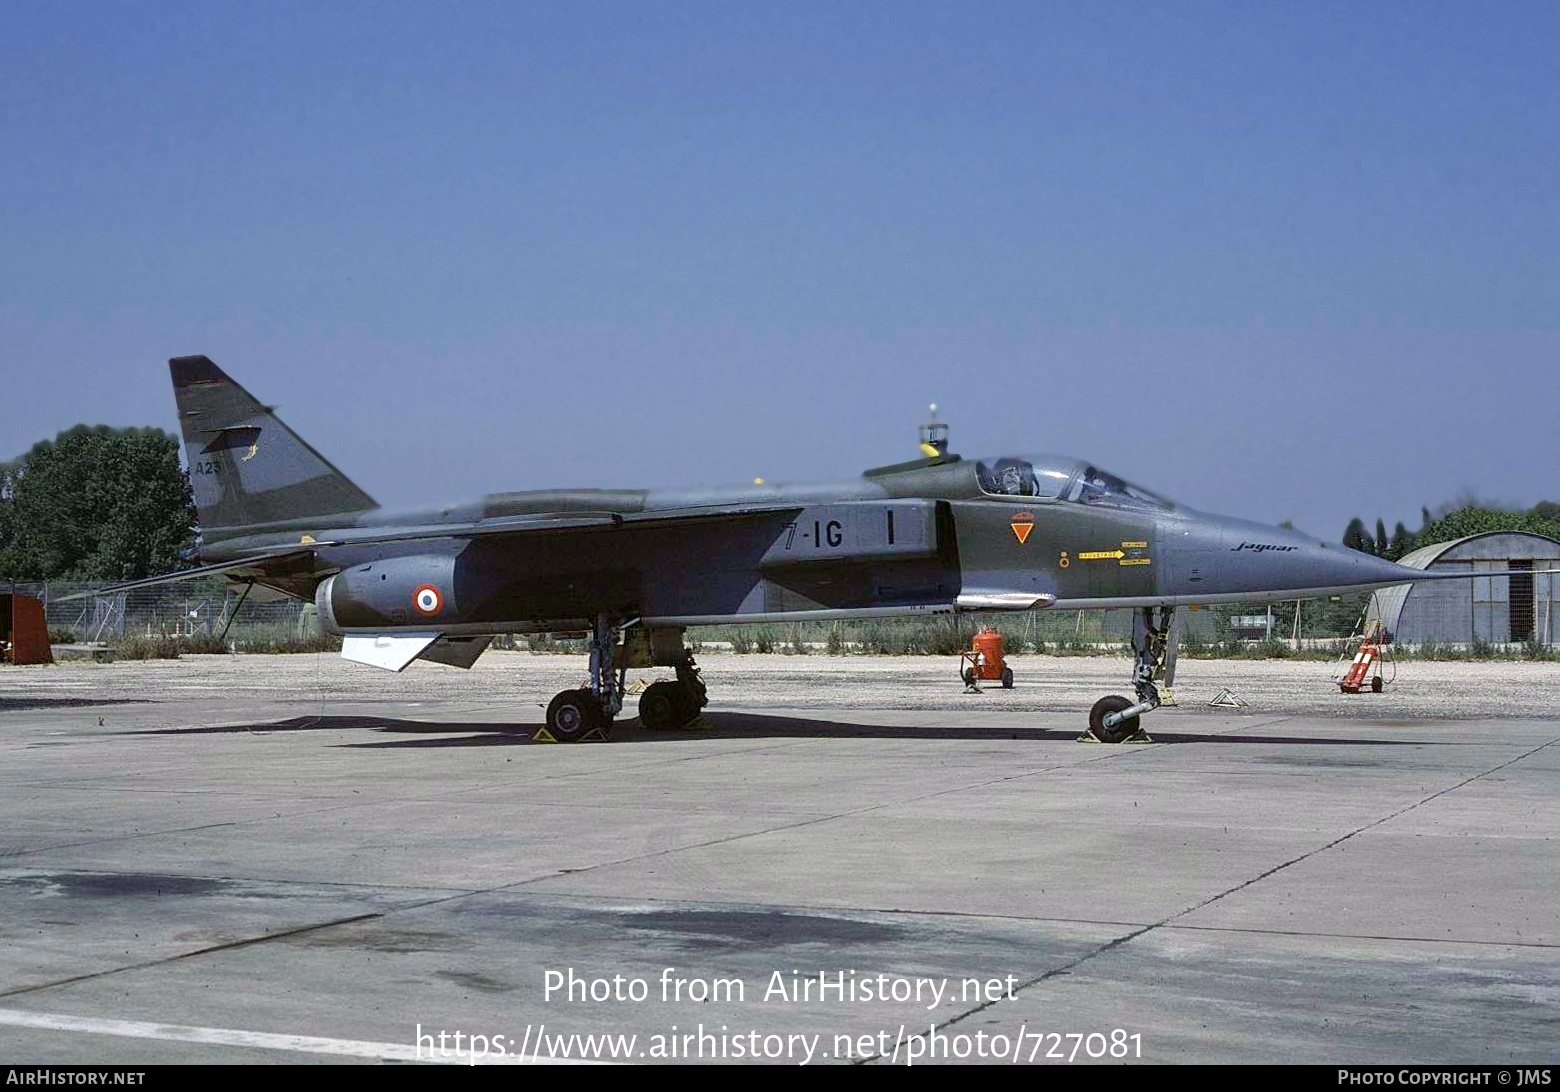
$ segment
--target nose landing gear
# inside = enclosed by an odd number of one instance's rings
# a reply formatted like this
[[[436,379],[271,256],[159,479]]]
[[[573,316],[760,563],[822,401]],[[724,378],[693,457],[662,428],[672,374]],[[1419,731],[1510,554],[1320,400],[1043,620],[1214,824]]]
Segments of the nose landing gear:
[[[1086,742],[1118,743],[1152,741],[1140,726],[1140,716],[1159,707],[1162,699],[1155,681],[1156,675],[1163,675],[1167,689],[1173,682],[1175,651],[1175,607],[1145,607],[1134,611],[1132,644],[1134,652],[1133,685],[1137,701],[1118,695],[1106,696],[1094,704],[1089,713],[1089,729],[1079,739]]]

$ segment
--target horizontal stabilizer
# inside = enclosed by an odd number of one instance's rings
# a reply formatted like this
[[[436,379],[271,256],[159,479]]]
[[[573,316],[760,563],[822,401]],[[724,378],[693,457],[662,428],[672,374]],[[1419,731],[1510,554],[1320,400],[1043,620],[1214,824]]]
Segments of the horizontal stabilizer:
[[[342,657],[348,660],[396,672],[402,671],[440,638],[440,633],[421,632],[396,635],[348,636],[343,639]]]
[[[422,659],[464,669],[470,669],[492,640],[492,636],[477,636],[473,637],[441,637],[419,655]]]

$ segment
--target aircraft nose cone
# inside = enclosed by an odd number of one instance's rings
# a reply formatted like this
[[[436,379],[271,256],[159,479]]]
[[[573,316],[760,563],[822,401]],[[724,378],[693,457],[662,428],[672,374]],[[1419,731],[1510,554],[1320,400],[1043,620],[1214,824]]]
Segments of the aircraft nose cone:
[[[1388,560],[1338,545],[1319,546],[1303,555],[1306,564],[1315,568],[1315,579],[1331,586],[1374,586],[1412,581],[1418,571]]]
[[[1301,532],[1230,519],[1218,520],[1217,547],[1205,549],[1203,555],[1209,568],[1216,573],[1215,581],[1225,592],[1319,594],[1369,588],[1413,581],[1416,570],[1333,543],[1327,543]],[[1202,539],[1210,548],[1212,535],[1205,532]]]

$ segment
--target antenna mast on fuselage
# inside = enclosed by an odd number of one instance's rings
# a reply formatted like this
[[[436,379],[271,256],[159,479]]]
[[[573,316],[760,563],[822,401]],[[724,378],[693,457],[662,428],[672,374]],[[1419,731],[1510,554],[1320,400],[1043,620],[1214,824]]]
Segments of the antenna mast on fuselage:
[[[922,452],[927,458],[938,458],[947,454],[949,443],[949,426],[945,423],[937,420],[937,405],[933,402],[930,406],[930,416],[928,421],[919,427],[919,445]]]

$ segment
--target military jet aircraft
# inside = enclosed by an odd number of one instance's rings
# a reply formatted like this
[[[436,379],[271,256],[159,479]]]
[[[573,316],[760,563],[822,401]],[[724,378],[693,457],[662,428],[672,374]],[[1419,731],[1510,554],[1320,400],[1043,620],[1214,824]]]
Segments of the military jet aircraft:
[[[552,698],[546,728],[560,742],[607,736],[622,707],[628,667],[671,666],[676,679],[655,682],[639,697],[639,719],[648,728],[674,728],[692,721],[706,702],[705,686],[683,639],[687,627],[724,623],[943,615],[961,612],[1133,608],[1134,697],[1104,696],[1089,713],[1089,730],[1103,742],[1121,742],[1139,732],[1140,717],[1161,704],[1155,676],[1173,667],[1175,611],[1180,606],[1288,600],[1461,575],[1429,574],[1292,531],[1195,511],[1079,459],[1046,454],[968,460],[947,451],[947,426],[924,426],[921,459],[878,467],[840,482],[665,490],[560,489],[494,494],[453,507],[389,514],[205,355],[169,361],[199,520],[199,567],[123,585],[117,590],[213,575],[316,603],[324,630],[343,637],[344,658],[399,672],[418,658],[468,669],[497,634],[589,631],[590,684]]]

